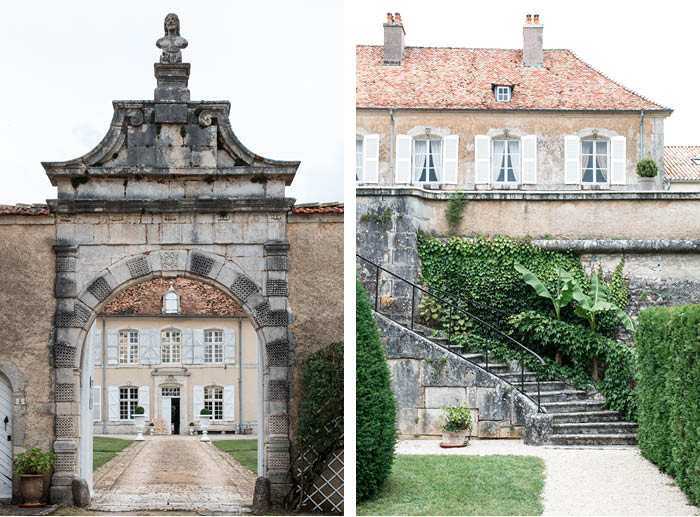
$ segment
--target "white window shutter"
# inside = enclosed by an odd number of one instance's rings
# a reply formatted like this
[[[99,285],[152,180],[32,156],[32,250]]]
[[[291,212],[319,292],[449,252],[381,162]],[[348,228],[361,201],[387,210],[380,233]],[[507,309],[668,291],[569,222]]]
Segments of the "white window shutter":
[[[223,420],[228,421],[235,421],[235,415],[234,406],[235,398],[234,385],[224,386],[223,401]]]
[[[486,135],[475,135],[475,146],[474,150],[475,160],[475,184],[486,184],[490,183],[491,144],[491,138]]]
[[[102,333],[100,329],[96,328],[93,337],[93,349],[94,365],[98,365],[98,366],[102,365]]]
[[[108,365],[118,365],[118,330],[109,330],[107,334],[107,353]]]
[[[204,361],[204,330],[198,329],[194,329],[193,334],[193,348],[194,364],[202,364]]]
[[[448,184],[457,184],[458,180],[458,164],[459,142],[459,135],[449,135],[443,138],[443,175],[442,182]]]
[[[149,331],[150,337],[150,351],[149,355],[150,359],[150,364],[160,364],[161,360],[161,330],[156,328]]]
[[[228,364],[235,364],[235,329],[224,329],[224,362]]]
[[[537,135],[526,135],[521,138],[522,144],[522,175],[521,184],[537,184]]]
[[[186,328],[182,330],[181,355],[181,360],[183,364],[194,364],[193,351],[193,328]]]
[[[150,386],[140,386],[138,389],[138,405],[144,408],[144,415],[146,419],[149,419],[150,411]]]
[[[402,135],[400,134],[396,136],[396,148],[395,171],[395,182],[398,184],[411,184],[411,166],[412,138],[408,135]]]
[[[144,365],[151,364],[151,331],[147,329],[139,332],[139,362]]]
[[[120,416],[119,388],[114,386],[108,386],[108,401],[109,421],[118,421]]]
[[[379,151],[379,135],[373,134],[371,135],[366,135],[363,140],[363,170],[363,176],[360,180],[361,183],[378,183]]]
[[[193,403],[194,421],[200,421],[200,412],[204,406],[204,386],[194,386],[193,391]]]
[[[93,421],[100,421],[102,417],[101,412],[101,386],[93,386],[92,391],[92,397],[93,403],[92,407]]]
[[[626,138],[623,136],[615,136],[611,138],[611,157],[610,180],[611,184],[620,185],[626,184]]]
[[[565,184],[579,184],[581,180],[582,174],[580,161],[581,145],[579,136],[568,135],[565,138]]]

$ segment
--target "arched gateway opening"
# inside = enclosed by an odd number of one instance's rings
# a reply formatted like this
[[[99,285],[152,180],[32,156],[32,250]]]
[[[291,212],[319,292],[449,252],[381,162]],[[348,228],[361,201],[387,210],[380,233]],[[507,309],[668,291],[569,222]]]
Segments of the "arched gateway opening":
[[[114,116],[106,136],[90,153],[66,162],[42,163],[53,185],[58,186],[58,199],[49,202],[56,217],[56,267],[53,354],[56,410],[54,450],[57,454],[51,488],[52,502],[73,504],[73,480],[88,480],[87,446],[90,382],[85,343],[90,328],[105,306],[124,290],[147,280],[189,278],[214,286],[241,306],[254,328],[260,352],[259,473],[269,485],[271,503],[281,503],[287,490],[286,475],[290,460],[290,446],[288,417],[290,368],[292,356],[288,294],[288,248],[286,215],[295,200],[285,197],[285,187],[292,183],[300,162],[271,161],[248,150],[235,136],[228,118],[230,104],[225,101],[191,101],[187,85],[191,66],[181,60],[179,21],[175,15],[167,15],[165,39],[173,39],[154,68],[157,84],[152,101],[114,101]]]

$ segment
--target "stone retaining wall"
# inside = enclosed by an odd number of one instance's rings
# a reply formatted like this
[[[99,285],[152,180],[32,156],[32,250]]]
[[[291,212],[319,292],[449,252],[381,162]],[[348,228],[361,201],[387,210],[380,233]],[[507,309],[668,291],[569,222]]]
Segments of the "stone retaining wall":
[[[465,402],[472,410],[473,436],[480,438],[520,438],[524,435],[525,416],[537,413],[536,405],[511,386],[497,377],[415,333],[398,325],[384,316],[375,314],[392,374],[392,388],[398,402],[398,433],[406,437],[425,436],[440,436],[441,406]]]

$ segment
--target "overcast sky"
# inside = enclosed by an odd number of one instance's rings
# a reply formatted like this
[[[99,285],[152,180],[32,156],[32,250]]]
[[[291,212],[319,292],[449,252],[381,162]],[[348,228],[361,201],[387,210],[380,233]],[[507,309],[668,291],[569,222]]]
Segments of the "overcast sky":
[[[181,35],[190,41],[182,60],[191,64],[190,88],[192,100],[230,100],[232,127],[237,136],[251,151],[272,159],[302,161],[292,187],[286,193],[300,202],[343,200],[343,137],[342,96],[343,0],[271,1],[242,2],[224,1],[65,1],[59,2],[28,1],[3,4],[0,26],[0,90],[4,102],[0,135],[0,204],[41,202],[57,196],[39,162],[73,159],[94,148],[106,133],[113,113],[111,100],[152,99],[154,86],[153,65],[160,56],[154,42],[163,35],[163,19],[169,11],[180,15]]]
[[[612,79],[657,103],[672,108],[675,112],[665,121],[665,145],[700,145],[700,68],[697,57],[700,46],[699,31],[700,3],[674,0],[666,0],[662,2],[593,0],[583,2],[502,0],[485,2],[433,0],[429,1],[397,0],[358,0],[353,3],[353,19],[348,22],[358,44],[383,44],[383,25],[387,12],[400,12],[406,33],[405,41],[407,46],[442,46],[488,48],[522,48],[522,28],[526,14],[539,14],[544,28],[544,48],[567,48]]]

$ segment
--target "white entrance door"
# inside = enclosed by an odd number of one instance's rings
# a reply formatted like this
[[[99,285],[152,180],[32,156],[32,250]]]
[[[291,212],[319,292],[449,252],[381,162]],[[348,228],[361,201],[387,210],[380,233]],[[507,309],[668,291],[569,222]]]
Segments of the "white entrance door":
[[[0,499],[8,499],[12,497],[12,443],[11,439],[12,433],[12,418],[13,396],[10,386],[6,379],[0,375],[0,424],[2,431],[0,434]]]
[[[172,433],[171,432],[171,398],[162,398],[161,409],[161,417],[165,423],[165,428],[168,434]]]

